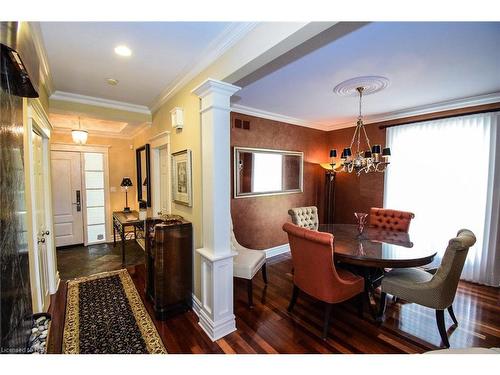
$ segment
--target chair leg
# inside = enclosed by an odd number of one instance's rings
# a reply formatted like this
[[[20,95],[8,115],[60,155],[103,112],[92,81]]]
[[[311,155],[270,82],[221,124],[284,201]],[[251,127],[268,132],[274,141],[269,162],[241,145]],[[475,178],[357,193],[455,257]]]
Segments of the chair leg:
[[[294,285],[293,288],[292,297],[289,304],[288,308],[288,312],[290,312],[292,311],[295,304],[297,300],[299,292],[299,288],[298,287]]]
[[[363,293],[359,293],[357,297],[357,302],[358,316],[361,318],[363,318],[364,304],[364,297]]]
[[[264,263],[262,267],[262,274],[263,280],[265,284],[268,284],[267,273],[266,263]]]
[[[380,297],[380,301],[379,310],[377,316],[377,320],[382,321],[385,313],[387,297],[387,293],[382,291]]]
[[[452,305],[450,305],[447,309],[451,318],[456,326],[458,326],[458,322],[454,313]]]
[[[248,305],[251,309],[253,306],[253,286],[252,279],[248,279],[247,282],[247,287],[248,301]]]
[[[442,342],[446,348],[449,348],[450,346],[445,326],[444,311],[445,310],[436,310],[436,319],[438,328],[442,341]]]
[[[325,311],[325,315],[323,331],[322,337],[325,341],[327,338],[329,328],[331,313],[333,306],[333,304],[327,303],[326,306]]]

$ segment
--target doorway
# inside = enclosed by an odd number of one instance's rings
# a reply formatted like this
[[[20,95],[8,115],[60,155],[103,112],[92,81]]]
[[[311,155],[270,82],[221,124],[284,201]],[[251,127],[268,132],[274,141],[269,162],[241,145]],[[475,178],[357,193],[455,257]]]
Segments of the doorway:
[[[89,245],[110,242],[112,233],[111,227],[108,173],[108,150],[106,146],[80,146],[68,144],[53,144],[51,153],[54,212],[54,228],[57,247],[79,245]]]

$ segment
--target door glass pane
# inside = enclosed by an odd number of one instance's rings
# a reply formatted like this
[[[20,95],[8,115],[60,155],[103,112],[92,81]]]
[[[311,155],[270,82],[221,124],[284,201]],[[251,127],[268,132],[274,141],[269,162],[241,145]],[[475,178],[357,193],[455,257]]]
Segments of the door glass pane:
[[[89,189],[103,189],[104,187],[104,173],[102,172],[90,172],[86,171],[85,174],[85,180],[86,188]]]
[[[105,212],[104,207],[90,207],[88,208],[87,209],[87,224],[90,225],[97,224],[101,224],[105,222]]]
[[[87,190],[86,193],[86,199],[87,207],[93,207],[104,206],[104,192],[103,188],[98,190]]]
[[[102,171],[103,169],[103,154],[97,153],[86,153],[84,154],[85,160],[85,170],[87,171],[91,170],[98,171]]]
[[[104,223],[99,225],[89,225],[87,228],[88,243],[99,242],[105,240],[105,227]]]

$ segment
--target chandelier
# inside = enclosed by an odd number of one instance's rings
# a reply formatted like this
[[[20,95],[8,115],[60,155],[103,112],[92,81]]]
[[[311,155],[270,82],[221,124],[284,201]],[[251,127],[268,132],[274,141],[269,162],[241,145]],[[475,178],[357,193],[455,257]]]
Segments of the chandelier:
[[[88,133],[86,130],[81,129],[80,118],[79,116],[78,119],[78,129],[76,129],[72,130],[72,139],[74,143],[81,145],[87,143]]]
[[[383,148],[378,144],[371,146],[364,125],[362,115],[362,99],[364,87],[357,87],[356,90],[359,94],[359,113],[355,130],[349,147],[343,149],[340,157],[341,161],[340,167],[335,171],[340,172],[347,172],[349,173],[356,172],[359,177],[362,173],[379,172],[384,172],[389,164],[389,158],[391,154],[390,148]],[[333,149],[330,152],[332,170],[336,164],[333,159],[337,157],[337,150]],[[366,148],[362,148],[362,137],[366,144]],[[352,149],[355,144],[355,150]]]

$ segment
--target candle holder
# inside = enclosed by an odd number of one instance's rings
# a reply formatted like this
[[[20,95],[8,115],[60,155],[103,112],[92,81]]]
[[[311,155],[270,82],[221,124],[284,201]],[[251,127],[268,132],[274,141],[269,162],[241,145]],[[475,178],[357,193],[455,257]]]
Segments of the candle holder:
[[[367,213],[354,213],[355,216],[358,222],[358,234],[360,235],[363,233],[364,227],[366,223],[366,219],[368,215]]]

